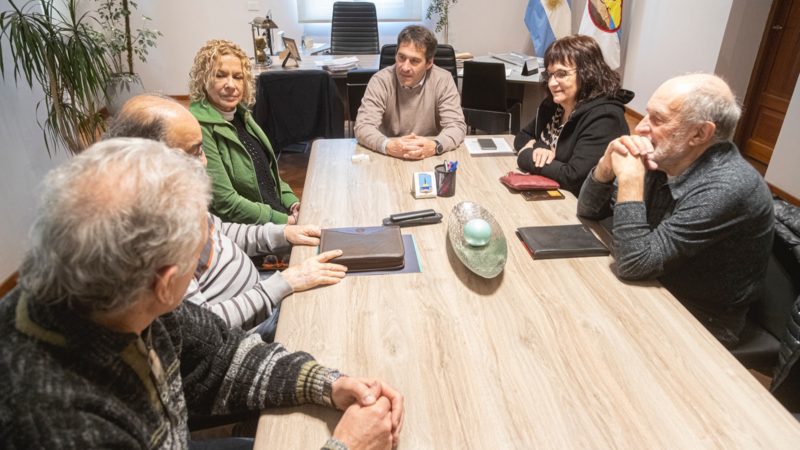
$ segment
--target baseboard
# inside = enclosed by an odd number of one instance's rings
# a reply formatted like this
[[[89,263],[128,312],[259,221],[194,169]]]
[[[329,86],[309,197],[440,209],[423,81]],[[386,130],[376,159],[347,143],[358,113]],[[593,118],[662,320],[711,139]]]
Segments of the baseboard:
[[[18,274],[15,270],[15,272],[0,284],[0,300],[17,285]]]
[[[796,206],[800,207],[800,199],[790,194],[775,186],[768,182],[767,183],[772,193],[792,204]]]

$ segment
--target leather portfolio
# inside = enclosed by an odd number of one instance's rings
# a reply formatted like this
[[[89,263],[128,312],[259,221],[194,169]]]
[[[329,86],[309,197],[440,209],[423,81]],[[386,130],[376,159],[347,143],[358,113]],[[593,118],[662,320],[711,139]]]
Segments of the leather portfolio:
[[[349,271],[368,271],[402,269],[404,265],[404,249],[401,232],[399,226],[379,226],[373,227],[331,228],[321,230],[320,245],[320,252],[339,249],[344,253],[330,261],[347,266]]]
[[[499,178],[502,183],[510,188],[521,191],[530,190],[548,190],[559,189],[560,186],[558,182],[542,175],[522,174],[512,171],[505,175]]]
[[[534,259],[542,259],[593,256],[604,256],[611,253],[608,249],[592,232],[589,228],[581,224],[575,225],[521,227],[517,229],[517,233]]]

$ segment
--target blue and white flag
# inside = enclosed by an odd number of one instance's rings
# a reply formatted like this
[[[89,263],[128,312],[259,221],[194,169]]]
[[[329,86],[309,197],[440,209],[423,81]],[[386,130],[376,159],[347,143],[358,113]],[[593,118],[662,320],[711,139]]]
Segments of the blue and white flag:
[[[571,2],[568,0],[529,0],[524,19],[525,24],[529,31],[534,45],[535,52],[537,57],[543,58],[547,47],[556,39],[571,35]]]
[[[620,67],[620,39],[619,35],[621,26],[623,0],[587,0],[587,6],[584,12],[581,24],[579,30],[579,34],[590,36],[596,40],[602,50],[605,61],[613,71]]]

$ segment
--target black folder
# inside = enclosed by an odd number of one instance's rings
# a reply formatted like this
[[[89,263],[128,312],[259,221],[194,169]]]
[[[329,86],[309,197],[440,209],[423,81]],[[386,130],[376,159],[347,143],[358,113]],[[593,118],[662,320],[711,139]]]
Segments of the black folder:
[[[534,259],[544,259],[595,256],[605,256],[611,253],[608,249],[585,225],[577,224],[578,225],[542,226],[522,227],[517,229],[517,235],[523,242]]]

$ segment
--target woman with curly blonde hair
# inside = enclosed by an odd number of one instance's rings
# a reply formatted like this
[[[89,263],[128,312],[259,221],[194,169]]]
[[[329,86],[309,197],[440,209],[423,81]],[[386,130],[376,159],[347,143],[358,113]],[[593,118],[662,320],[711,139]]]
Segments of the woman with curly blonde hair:
[[[196,53],[190,75],[190,111],[200,123],[203,134],[203,147],[208,163],[207,169],[213,184],[212,212],[227,222],[260,224],[268,222],[296,224],[300,206],[299,200],[289,185],[280,179],[276,157],[266,135],[253,118],[247,106],[253,103],[254,87],[251,65],[247,56],[237,44],[224,40],[210,40]]]

